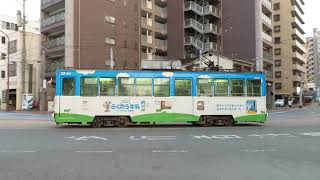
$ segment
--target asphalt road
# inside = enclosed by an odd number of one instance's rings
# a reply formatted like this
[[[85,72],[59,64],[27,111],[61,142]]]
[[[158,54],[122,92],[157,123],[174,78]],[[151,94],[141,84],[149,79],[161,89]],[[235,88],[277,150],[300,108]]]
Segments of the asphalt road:
[[[270,120],[265,124],[246,124],[233,127],[216,127],[204,128],[187,125],[164,125],[152,127],[141,127],[120,129],[116,128],[93,129],[80,126],[55,126],[48,115],[35,115],[11,114],[10,118],[6,118],[6,114],[0,113],[0,180],[102,180],[106,179],[115,180],[161,180],[165,179],[180,180],[229,180],[233,179],[242,180],[320,180],[320,107],[303,109],[294,109],[287,112],[278,112],[270,115]]]

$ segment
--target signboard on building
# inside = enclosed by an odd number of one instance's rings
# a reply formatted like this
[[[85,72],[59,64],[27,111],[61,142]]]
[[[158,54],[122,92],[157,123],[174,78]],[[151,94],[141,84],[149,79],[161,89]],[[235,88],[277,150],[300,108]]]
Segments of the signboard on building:
[[[34,98],[33,94],[23,94],[22,97],[22,109],[24,110],[28,110],[33,108],[33,104]]]

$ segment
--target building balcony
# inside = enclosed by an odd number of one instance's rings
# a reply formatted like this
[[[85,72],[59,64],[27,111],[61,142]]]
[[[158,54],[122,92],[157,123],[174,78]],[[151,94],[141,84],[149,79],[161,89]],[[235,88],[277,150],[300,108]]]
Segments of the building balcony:
[[[156,22],[154,24],[155,31],[156,31],[162,34],[167,34],[167,24],[163,24]]]
[[[153,9],[153,5],[152,1],[145,0],[141,0],[141,7],[146,10],[152,10]]]
[[[167,0],[155,0],[155,4],[161,6],[162,7],[167,6]]]
[[[292,81],[299,82],[301,82],[303,80],[303,76],[295,75],[292,76]]]
[[[167,40],[165,40],[155,39],[155,48],[163,51],[167,51]]]
[[[186,19],[185,22],[185,28],[192,28],[199,32],[203,34],[206,33],[211,33],[218,34],[218,26],[214,24],[210,23],[211,24],[203,24],[193,19]]]
[[[301,35],[301,32],[297,29],[293,29],[292,35],[294,40],[295,39],[297,40],[302,44],[306,44],[306,39],[302,33]]]
[[[153,37],[151,36],[146,35],[142,35],[141,38],[141,42],[143,46],[152,47],[153,43]]]
[[[153,25],[153,19],[149,18],[146,18],[142,17],[141,20],[141,24],[143,28],[150,29]]]
[[[298,71],[304,73],[306,72],[306,68],[303,66],[296,63],[297,64],[293,64],[293,69]]]
[[[299,33],[305,34],[305,32],[303,28],[303,25],[297,17],[292,17],[292,28],[295,28],[299,30],[301,32]]]
[[[304,13],[304,9],[303,11],[304,4],[303,0],[302,2],[299,0],[290,0],[292,1],[292,5],[298,6],[297,7],[300,11],[303,15]]]
[[[263,40],[266,40],[267,42],[272,44],[273,43],[273,39],[272,36],[264,32],[262,32],[262,36]]]
[[[151,53],[142,53],[141,55],[141,59],[144,60],[168,60],[168,57],[164,56],[161,56],[155,55]]]
[[[305,23],[303,19],[303,14],[302,14],[297,6],[293,5],[292,8],[291,12],[293,17],[295,17],[299,20],[301,24],[305,24]]]
[[[272,4],[270,0],[262,0],[262,4],[268,9],[271,11],[272,11]]]
[[[56,11],[60,9],[63,9],[65,6],[64,2],[66,1],[64,0],[41,0],[41,10],[45,12],[52,12]]]
[[[293,52],[292,54],[292,58],[295,60],[305,63],[307,63],[307,58],[299,53],[300,52]]]
[[[187,1],[189,2],[185,2],[184,9],[186,11],[192,11],[198,14],[199,15],[203,16],[204,15],[212,15],[216,17],[220,18],[220,12],[218,8],[214,6],[211,5],[205,6],[204,7],[199,5],[196,3],[192,1]]]
[[[185,45],[190,45],[194,47],[199,50],[202,50],[204,52],[213,51],[217,51],[217,44],[213,42],[202,42],[201,40],[194,38],[196,37],[191,36],[187,36],[186,38],[185,36]]]
[[[43,32],[47,32],[48,31],[65,25],[64,20],[65,22],[65,12],[60,12],[62,13],[59,13],[55,15],[51,16],[46,19],[42,20],[41,27],[42,27],[41,31]]]
[[[268,80],[270,80],[274,79],[274,75],[272,70],[264,70],[264,72]]]
[[[264,14],[262,14],[262,19],[264,23],[265,24],[270,27],[272,28],[272,22],[271,18],[267,16]]]
[[[156,5],[155,7],[154,5],[155,9],[155,15],[156,15],[162,18],[167,18],[167,8],[162,8]]]
[[[42,48],[45,49],[45,53],[47,54],[52,53],[59,51],[64,51],[65,41],[65,36],[62,36],[60,37],[46,41],[42,43]]]
[[[305,45],[303,45],[298,41],[294,41],[293,48],[300,52],[301,54],[305,54],[306,53],[306,49]]]
[[[270,61],[273,61],[273,54],[274,53],[270,52],[263,51],[263,58]]]

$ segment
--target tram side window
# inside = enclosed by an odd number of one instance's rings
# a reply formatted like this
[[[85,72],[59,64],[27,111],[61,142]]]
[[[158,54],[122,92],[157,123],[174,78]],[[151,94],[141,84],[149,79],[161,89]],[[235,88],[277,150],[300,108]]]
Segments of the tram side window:
[[[170,96],[170,79],[168,78],[154,78],[154,96],[157,97],[166,97]]]
[[[87,77],[83,77],[82,79],[81,77],[81,96],[98,96],[98,87],[97,85],[98,79],[96,78]]]
[[[136,96],[152,96],[152,78],[136,78]]]
[[[248,80],[247,83],[247,95],[250,96],[261,96],[261,80],[259,79],[251,79],[253,80]]]
[[[115,96],[116,79],[114,78],[101,78],[99,79],[100,89],[100,96]]]
[[[232,82],[230,84],[231,88],[231,96],[244,96],[245,94],[244,90],[245,86],[245,81],[240,79],[234,79],[230,81]]]
[[[118,89],[118,95],[121,96],[134,96],[134,78],[119,78],[118,81],[119,84],[117,85],[119,86]]]
[[[228,96],[228,79],[214,79],[214,96]]]
[[[75,79],[73,78],[63,78],[62,87],[62,95],[65,96],[75,96]]]
[[[176,79],[175,82],[175,96],[191,96],[191,80],[189,79]]]
[[[198,79],[197,82],[197,95],[200,96],[212,96],[212,79]]]

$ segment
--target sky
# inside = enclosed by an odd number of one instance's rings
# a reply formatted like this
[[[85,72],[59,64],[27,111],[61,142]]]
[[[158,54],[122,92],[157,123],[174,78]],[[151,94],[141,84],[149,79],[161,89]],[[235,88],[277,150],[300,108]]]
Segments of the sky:
[[[318,28],[320,31],[320,0],[304,0],[306,5],[305,6],[305,20],[306,24],[304,28],[306,32],[306,36],[311,36],[313,31],[313,28]],[[0,0],[0,14],[15,16],[17,10],[22,9],[22,5],[21,4],[22,0]],[[26,11],[27,19],[30,20],[39,20],[40,18],[40,0],[26,0]]]

